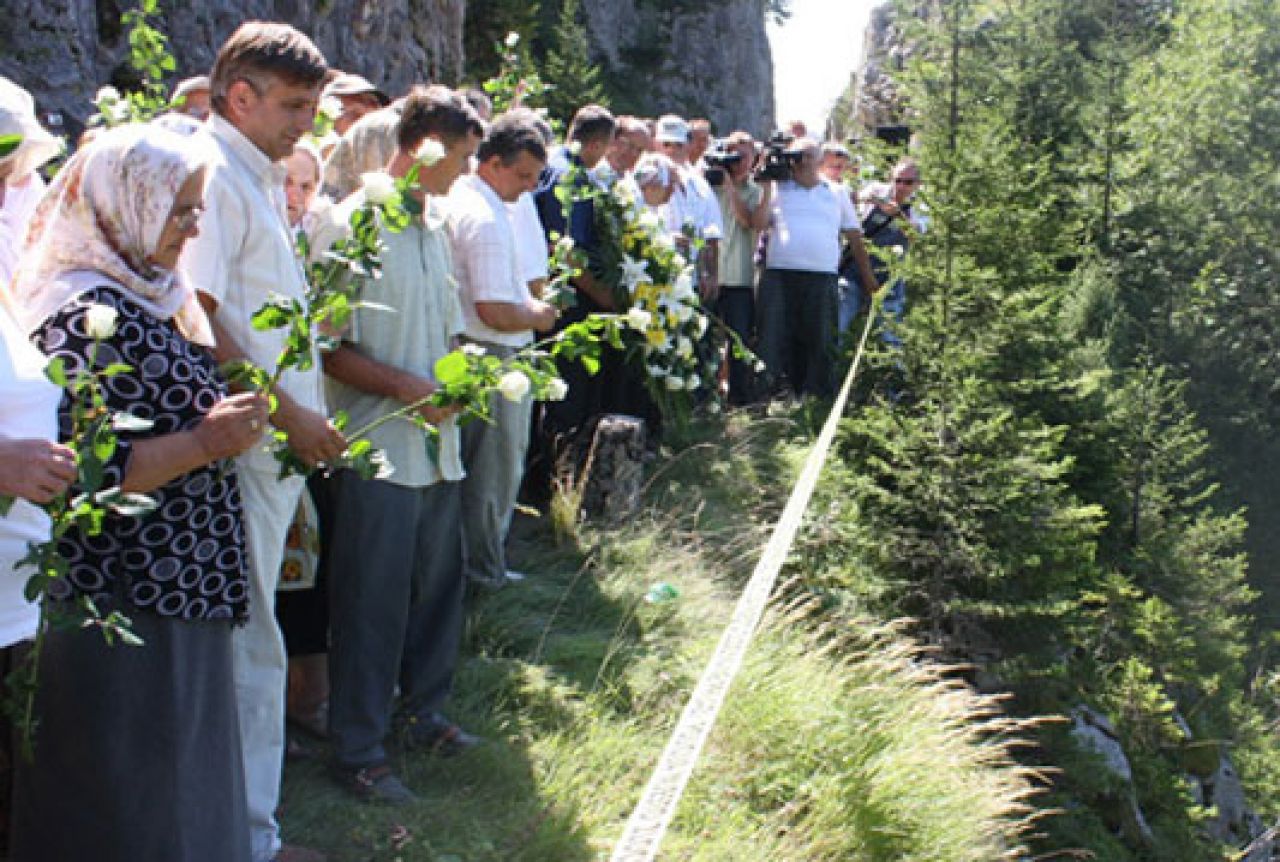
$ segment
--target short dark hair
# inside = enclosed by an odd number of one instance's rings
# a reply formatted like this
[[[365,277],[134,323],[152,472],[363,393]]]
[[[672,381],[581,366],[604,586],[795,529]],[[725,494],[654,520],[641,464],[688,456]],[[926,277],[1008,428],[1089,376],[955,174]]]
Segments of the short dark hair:
[[[569,141],[577,141],[582,144],[587,144],[596,141],[609,139],[614,133],[616,122],[614,117],[608,109],[596,104],[589,104],[579,109],[572,120],[568,135]]]
[[[320,86],[329,71],[324,56],[306,35],[286,23],[265,21],[246,21],[221,46],[210,76],[211,105],[217,113],[224,114],[228,89],[238,80],[247,80],[257,88],[264,88],[269,82],[262,79],[275,78],[291,85]]]
[[[491,125],[484,141],[480,144],[476,154],[479,162],[483,163],[495,156],[499,157],[504,165],[510,165],[516,160],[521,152],[527,152],[543,162],[548,158],[545,144],[534,119],[535,115],[528,111],[517,110],[508,112],[498,117]]]
[[[470,135],[484,137],[484,126],[476,112],[461,94],[441,85],[424,86],[419,85],[413,88],[405,98],[396,136],[399,149],[409,152],[414,151],[428,135],[434,135],[447,145]]]

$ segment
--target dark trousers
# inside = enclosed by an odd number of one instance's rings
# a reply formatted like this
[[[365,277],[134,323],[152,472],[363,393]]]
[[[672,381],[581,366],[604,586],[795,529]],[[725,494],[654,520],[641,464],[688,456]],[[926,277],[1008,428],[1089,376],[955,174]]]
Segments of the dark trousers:
[[[330,662],[330,725],[336,760],[343,766],[360,767],[385,763],[384,741],[390,727],[395,686],[399,683],[403,708],[409,716],[424,717],[440,709],[451,690],[462,630],[464,593],[458,483],[442,481],[425,488],[408,488],[380,480],[364,480],[352,471],[341,470],[331,480],[331,534],[325,548],[329,575],[331,631]]]
[[[751,286],[723,286],[715,308],[716,313],[729,328],[739,336],[745,346],[751,347],[754,326],[755,306],[755,292]],[[731,342],[728,347],[729,354],[728,397],[730,404],[740,405],[752,401],[753,379],[752,369],[747,363],[733,357],[733,346]]]
[[[773,381],[784,376],[797,394],[811,394],[826,398],[834,392],[834,354],[833,345],[837,316],[837,275],[833,274],[795,270],[767,269],[762,276],[756,310],[759,355]]]

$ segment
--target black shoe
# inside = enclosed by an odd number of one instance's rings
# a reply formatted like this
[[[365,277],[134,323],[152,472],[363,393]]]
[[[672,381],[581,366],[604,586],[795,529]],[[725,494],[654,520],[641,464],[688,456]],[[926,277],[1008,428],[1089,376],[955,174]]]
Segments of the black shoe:
[[[341,784],[354,794],[365,801],[385,803],[392,805],[405,805],[417,800],[416,796],[394,773],[387,764],[379,764],[365,767],[334,767],[335,776]]]
[[[467,732],[438,713],[432,713],[422,717],[411,717],[406,724],[404,732],[405,748],[426,750],[438,757],[454,757],[482,744],[483,738]]]

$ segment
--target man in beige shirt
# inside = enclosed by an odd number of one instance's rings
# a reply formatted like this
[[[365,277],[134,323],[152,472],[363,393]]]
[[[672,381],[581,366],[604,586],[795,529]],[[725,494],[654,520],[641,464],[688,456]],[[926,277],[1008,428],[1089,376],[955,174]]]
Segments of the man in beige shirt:
[[[180,264],[188,283],[195,285],[213,326],[218,362],[246,358],[263,369],[273,370],[284,342],[284,332],[254,330],[250,317],[274,295],[304,298],[306,284],[285,215],[283,159],[291,154],[298,139],[311,129],[326,69],[325,59],[306,36],[286,24],[248,21],[231,36],[218,55],[211,77],[213,112],[207,127],[213,150],[199,235],[187,242]],[[318,859],[313,852],[281,845],[274,813],[278,803],[284,745],[285,648],[273,611],[287,528],[292,520],[304,485],[300,476],[278,481],[278,465],[263,446],[236,459],[249,555],[250,621],[233,634],[233,657],[254,862]],[[287,435],[291,449],[310,464],[333,460],[344,450],[345,440],[326,419],[319,371],[286,371],[274,393],[279,404],[270,421]]]

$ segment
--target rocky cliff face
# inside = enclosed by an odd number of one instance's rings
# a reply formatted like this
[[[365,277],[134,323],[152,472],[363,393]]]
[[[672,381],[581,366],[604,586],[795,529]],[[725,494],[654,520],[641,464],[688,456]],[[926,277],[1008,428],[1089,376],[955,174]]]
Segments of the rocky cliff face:
[[[651,0],[592,0],[583,4],[586,30],[613,89],[620,94],[616,108],[644,115],[672,112],[710,118],[718,135],[740,128],[762,135],[772,130],[774,123],[773,66],[765,29],[764,0],[680,0],[676,2],[655,2]]]
[[[426,80],[457,81],[462,75],[462,30],[466,0],[220,0],[187,4],[163,1],[160,27],[169,37],[180,77],[207,72],[221,43],[242,21],[257,18],[289,21],[312,37],[333,66],[359,72],[392,92],[401,92],[412,82]],[[91,99],[100,84],[128,84],[131,72],[127,67],[128,44],[120,23],[121,14],[136,5],[130,0],[5,0],[5,26],[0,31],[0,74],[19,82],[34,94],[42,111],[59,111],[68,116],[71,125],[92,112]]]
[[[623,96],[619,108],[649,115],[671,110],[710,117],[719,132],[741,127],[761,133],[773,126],[772,63],[764,25],[764,0],[593,0],[582,5],[594,53]],[[258,18],[288,21],[312,36],[333,66],[359,72],[395,94],[416,81],[458,82],[464,75],[462,39],[466,0],[223,0],[185,4],[163,0],[160,27],[168,35],[178,67],[177,77],[207,72],[222,41],[244,20]],[[127,35],[119,23],[123,12],[135,6],[134,0],[5,0],[6,26],[0,30],[0,73],[31,90],[43,112],[61,112],[72,129],[93,112],[90,100],[98,87],[105,84],[130,85],[133,74],[127,63]]]

